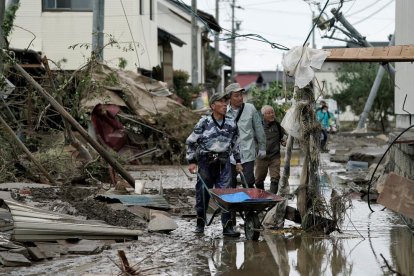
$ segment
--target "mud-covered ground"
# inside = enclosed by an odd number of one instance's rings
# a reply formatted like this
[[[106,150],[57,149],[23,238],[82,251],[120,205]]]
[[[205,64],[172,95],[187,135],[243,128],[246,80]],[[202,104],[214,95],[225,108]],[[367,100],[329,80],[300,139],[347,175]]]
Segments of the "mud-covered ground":
[[[262,234],[258,242],[246,241],[242,227],[237,226],[242,234],[240,238],[223,238],[220,220],[216,218],[211,226],[207,227],[204,235],[197,235],[192,232],[195,222],[193,206],[195,178],[185,171],[186,167],[174,166],[145,166],[129,168],[135,178],[145,181],[145,193],[162,193],[172,206],[170,213],[179,226],[169,234],[150,233],[146,232],[135,241],[113,244],[111,248],[98,255],[84,256],[70,255],[35,263],[30,267],[0,269],[1,275],[117,275],[120,271],[119,266],[118,250],[124,250],[130,264],[144,275],[251,275],[255,274],[276,275],[393,275],[393,270],[404,275],[414,275],[414,262],[413,257],[414,239],[412,233],[395,213],[374,204],[375,214],[369,211],[365,202],[361,200],[357,190],[353,195],[352,208],[348,210],[340,232],[334,232],[328,236],[307,234],[297,229],[298,225],[287,221],[283,230],[269,230]],[[79,187],[72,191],[68,189],[53,189],[46,192],[33,190],[31,203],[43,208],[90,218],[104,220],[110,224],[145,229],[146,222],[141,218],[110,208],[107,204],[93,200],[93,195],[101,191],[90,189],[78,191]],[[366,151],[380,154],[386,142],[376,137],[364,137],[360,139],[349,139],[349,137],[336,136],[329,145],[331,149],[349,149],[356,152]],[[350,177],[354,174],[346,171],[344,163],[330,162],[332,154],[324,153],[321,157],[321,172],[325,180],[323,191],[329,193],[331,187],[349,189],[346,185],[333,180],[337,179],[338,175]],[[292,191],[297,187],[300,169],[300,152],[298,166],[293,167],[289,181]],[[288,202],[294,206],[295,198]],[[244,222],[238,217],[238,225]]]

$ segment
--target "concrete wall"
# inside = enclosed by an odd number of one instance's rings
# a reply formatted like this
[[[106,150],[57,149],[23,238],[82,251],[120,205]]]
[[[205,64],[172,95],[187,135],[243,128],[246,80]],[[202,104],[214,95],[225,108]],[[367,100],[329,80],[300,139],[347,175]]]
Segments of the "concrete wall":
[[[404,177],[414,180],[414,147],[413,145],[401,143],[402,144],[394,144],[390,150],[391,165],[391,169],[396,173]],[[410,131],[406,133],[399,140],[414,140],[414,131]],[[390,141],[394,140],[398,133],[396,134],[390,134]]]
[[[172,44],[173,54],[173,66],[174,70],[183,70],[189,73],[190,76],[189,81],[191,82],[192,75],[191,70],[192,61],[191,58],[191,16],[174,5],[163,0],[159,0],[158,7],[158,26],[168,32],[174,35],[186,43],[186,44],[181,47]],[[201,41],[201,33],[205,28],[203,24],[199,20],[198,24],[199,28],[198,35],[198,75],[199,83],[204,83],[205,79],[204,72],[204,56]]]
[[[17,13],[15,24],[25,29],[15,28],[11,37],[11,47],[20,48],[30,48],[40,52],[56,62],[64,58],[68,61],[62,64],[63,69],[74,70],[86,63],[91,52],[93,12],[69,12],[63,11],[49,12],[42,12],[41,0],[20,0],[20,7]],[[105,20],[104,27],[105,39],[104,44],[108,43],[110,35],[119,42],[120,48],[107,46],[104,50],[104,60],[111,66],[116,67],[121,57],[127,60],[127,69],[134,70],[138,67],[150,70],[159,63],[157,52],[157,1],[153,0],[153,21],[149,17],[149,8],[148,1],[145,1],[143,16],[139,15],[139,1],[133,0],[122,0],[131,29],[130,33],[120,2],[107,0],[105,4]],[[89,49],[77,47],[73,50],[67,48],[75,44],[89,44]],[[123,49],[132,47],[133,39],[138,45],[138,52]],[[34,37],[33,43],[29,44]]]
[[[401,63],[396,63],[396,71],[397,69],[395,80],[396,85],[395,92],[395,113],[397,114],[396,123],[396,127],[408,127],[409,123],[409,116],[402,109],[405,96],[408,95],[405,105],[405,109],[414,115],[414,95],[413,91],[414,83],[414,64],[410,63]],[[396,31],[395,37],[396,41],[396,45],[414,44],[414,1],[410,0],[401,0],[395,1],[396,5]],[[414,116],[412,119],[412,124],[414,121]]]

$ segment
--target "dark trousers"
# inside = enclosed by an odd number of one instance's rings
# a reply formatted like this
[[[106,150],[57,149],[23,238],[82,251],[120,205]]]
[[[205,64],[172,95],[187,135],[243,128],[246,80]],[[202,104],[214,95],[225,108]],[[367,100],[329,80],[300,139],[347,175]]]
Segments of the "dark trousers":
[[[254,161],[250,161],[242,164],[243,168],[243,174],[245,179],[245,181],[241,175],[241,180],[242,182],[246,181],[248,188],[254,188],[255,181],[254,168]],[[236,170],[236,166],[232,164],[231,165],[231,175],[232,173],[231,185],[232,189],[237,187],[237,176],[238,172]]]
[[[322,129],[321,132],[321,149],[323,150],[325,148],[328,138],[328,133],[326,129]]]
[[[197,178],[196,189],[196,205],[195,207],[198,218],[202,218],[206,223],[206,212],[208,208],[208,204],[210,197],[209,193],[206,190],[205,185],[209,189],[214,188],[229,188],[231,179],[230,174],[230,161],[229,159],[225,162],[218,160],[214,162],[210,162],[208,156],[200,156],[198,164],[198,172],[199,174]],[[221,217],[223,226],[226,226],[231,217],[230,213],[222,211],[222,217]]]

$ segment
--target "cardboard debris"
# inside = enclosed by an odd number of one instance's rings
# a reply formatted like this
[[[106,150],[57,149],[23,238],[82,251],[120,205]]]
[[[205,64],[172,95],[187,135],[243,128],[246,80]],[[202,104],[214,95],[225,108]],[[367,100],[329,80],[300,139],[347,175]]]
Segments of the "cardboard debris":
[[[398,175],[394,173],[390,173],[387,178],[385,182],[384,187],[382,191],[377,200],[377,202],[386,207],[396,212],[404,215],[414,220],[414,181],[404,177]]]

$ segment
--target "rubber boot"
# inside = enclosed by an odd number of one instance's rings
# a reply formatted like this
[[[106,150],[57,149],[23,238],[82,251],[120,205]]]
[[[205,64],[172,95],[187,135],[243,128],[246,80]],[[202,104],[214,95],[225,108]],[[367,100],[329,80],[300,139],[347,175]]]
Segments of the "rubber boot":
[[[255,185],[257,189],[261,189],[264,190],[264,183],[262,182],[258,183],[255,184]]]
[[[234,230],[234,229],[231,223],[228,223],[223,229],[223,234],[224,236],[233,237],[240,237],[240,232]]]
[[[278,183],[279,185],[278,181],[272,181],[270,184],[270,192],[274,194],[277,194],[278,190]]]
[[[200,234],[204,233],[204,229],[205,223],[203,219],[201,218],[197,218],[197,222],[196,227],[194,231],[194,233]]]

